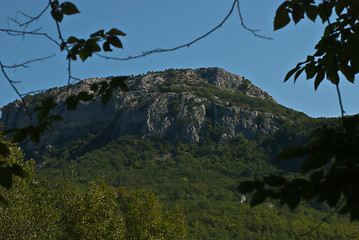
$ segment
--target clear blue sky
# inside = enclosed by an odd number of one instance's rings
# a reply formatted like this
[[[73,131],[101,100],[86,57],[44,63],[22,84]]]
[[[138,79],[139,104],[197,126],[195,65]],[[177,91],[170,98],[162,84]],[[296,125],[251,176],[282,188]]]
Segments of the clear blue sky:
[[[330,117],[340,115],[338,100],[334,86],[328,83],[323,83],[315,93],[312,81],[308,81],[303,78],[297,80],[296,85],[291,81],[283,84],[285,74],[308,55],[313,53],[314,46],[324,30],[319,21],[315,23],[306,21],[295,26],[291,23],[288,27],[273,33],[273,20],[276,9],[281,1],[255,0],[241,0],[241,8],[245,23],[248,27],[262,30],[258,33],[274,38],[273,41],[257,38],[241,27],[239,18],[236,11],[223,27],[208,37],[190,47],[169,53],[156,54],[139,59],[128,61],[110,61],[96,57],[83,63],[77,62],[72,66],[73,74],[80,79],[120,75],[141,74],[150,71],[159,71],[171,68],[185,68],[218,67],[245,77],[270,94],[281,104],[315,117]],[[110,30],[113,26],[128,34],[123,39],[124,49],[115,51],[114,56],[136,55],[149,50],[159,48],[169,48],[186,43],[205,33],[222,21],[232,5],[233,0],[152,0],[129,0],[125,1],[111,0],[101,1],[89,0],[83,1],[75,0],[74,2],[82,13],[66,17],[61,25],[65,38],[71,36],[86,37],[100,29]],[[12,37],[0,32],[0,60],[3,64],[10,65],[23,62],[35,58],[43,57],[56,53],[54,58],[31,64],[26,68],[7,71],[15,81],[21,81],[17,86],[22,93],[40,89],[67,85],[65,53],[60,53],[56,45],[41,37],[28,36],[24,37]],[[40,12],[48,1],[39,1],[17,0],[17,1],[3,1],[0,11],[0,28],[8,28],[8,17],[15,17],[19,20],[26,20],[15,12],[20,10],[32,16]],[[342,81],[341,87],[346,114],[355,114],[359,112],[358,84],[352,84]],[[48,13],[33,25],[29,26],[27,30],[38,28],[56,38],[55,24]],[[0,75],[0,107],[16,99],[16,95],[2,75]]]

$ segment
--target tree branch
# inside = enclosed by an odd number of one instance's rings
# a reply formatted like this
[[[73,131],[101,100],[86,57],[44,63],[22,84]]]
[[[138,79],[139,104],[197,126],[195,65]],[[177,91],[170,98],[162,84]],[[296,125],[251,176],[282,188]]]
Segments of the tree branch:
[[[161,48],[143,52],[142,54],[134,56],[129,56],[125,58],[111,57],[96,53],[96,55],[105,59],[118,60],[124,61],[129,60],[135,59],[147,56],[155,53],[159,53],[170,52],[178,50],[182,48],[189,47],[199,41],[205,38],[220,28],[228,19],[232,14],[236,5],[237,5],[239,14],[240,14],[241,24],[245,29],[253,33],[255,35],[254,36],[272,40],[272,38],[267,37],[256,34],[257,30],[253,30],[249,28],[244,25],[239,6],[239,0],[234,0],[233,4],[232,4],[231,8],[223,20],[216,26],[206,33],[188,43],[172,48],[167,49],[163,49]]]
[[[29,117],[31,125],[33,125],[32,120],[31,114],[25,101],[23,97],[15,86],[15,84],[16,82],[10,79],[10,78],[7,74],[5,70],[5,68],[1,61],[0,62],[0,67],[2,72],[4,76],[12,87],[16,93],[20,98],[21,99],[23,104],[24,104],[25,110],[27,114]]]
[[[260,31],[259,29],[253,30],[255,29],[248,28],[244,23],[244,22],[241,12],[240,8],[240,4],[238,0],[237,4],[237,8],[240,19],[241,24],[244,29],[250,32],[256,37],[263,38],[269,40],[273,40],[273,38],[264,36],[262,35],[257,34],[256,32]]]
[[[36,59],[33,59],[20,64],[15,64],[10,66],[4,65],[2,65],[4,69],[5,68],[15,68],[24,67],[24,68],[28,67],[27,65],[31,63],[41,61],[54,57],[57,54],[51,54],[53,55],[49,55],[49,56]]]
[[[45,37],[56,44],[57,46],[61,46],[60,45],[56,40],[51,37],[46,33],[37,32],[38,29],[33,31],[24,31],[20,30],[6,29],[0,29],[0,32],[5,32],[12,36],[16,36],[33,35],[43,36]]]
[[[17,20],[15,15],[15,18],[7,18],[10,20],[14,22],[20,27],[27,26],[31,23],[39,19],[47,10],[50,6],[50,1],[47,5],[37,16],[33,17],[30,16],[21,11],[18,11],[16,15],[18,14],[20,14],[30,19],[31,20],[29,20],[25,22],[21,23]]]

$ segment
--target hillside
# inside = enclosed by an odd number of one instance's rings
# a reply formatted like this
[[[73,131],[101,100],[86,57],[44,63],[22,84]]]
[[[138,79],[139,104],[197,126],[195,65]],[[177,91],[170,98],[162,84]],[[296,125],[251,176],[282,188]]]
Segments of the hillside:
[[[61,112],[64,120],[55,125],[55,130],[45,135],[37,147],[29,143],[24,145],[25,151],[37,161],[37,176],[49,178],[53,183],[63,178],[70,178],[77,184],[80,190],[86,187],[87,182],[101,178],[112,186],[124,186],[130,189],[143,188],[153,190],[167,208],[182,207],[188,219],[189,239],[341,239],[344,233],[350,239],[356,231],[346,218],[335,216],[317,232],[303,238],[301,234],[307,232],[329,213],[329,209],[324,205],[302,205],[293,213],[276,203],[269,203],[252,209],[244,199],[236,190],[239,182],[273,173],[277,173],[290,176],[297,173],[300,166],[300,160],[277,162],[275,157],[284,148],[303,144],[310,131],[329,119],[313,119],[303,114],[280,105],[267,93],[252,84],[249,80],[217,68],[168,70],[162,72],[151,72],[145,75],[131,76],[127,83],[131,90],[127,93],[117,92],[106,106],[102,105],[100,99],[87,103],[81,103],[76,111],[63,110],[63,102],[66,95],[66,88],[56,88],[37,95],[27,97],[33,108],[40,99],[53,95],[60,106],[54,111]],[[3,108],[2,119],[6,128],[25,126],[28,122],[19,102],[13,102]],[[87,89],[89,84],[101,80],[96,78],[82,81],[71,87],[69,92],[74,93]]]
[[[54,131],[42,137],[41,141],[37,148],[41,148],[47,145],[62,145],[69,144],[75,139],[98,133],[106,128],[110,128],[107,138],[112,140],[125,135],[136,135],[156,137],[162,139],[180,140],[186,143],[197,143],[204,139],[210,126],[222,129],[218,140],[222,141],[226,139],[242,135],[249,139],[253,139],[258,135],[267,135],[276,131],[285,120],[292,120],[306,117],[305,115],[286,108],[276,103],[274,99],[267,93],[255,86],[248,80],[218,68],[178,70],[171,69],[163,72],[155,72],[132,77],[126,82],[131,90],[126,93],[119,91],[114,93],[113,97],[107,105],[103,106],[99,98],[91,102],[80,103],[76,111],[68,111],[64,109],[64,101],[67,94],[75,94],[84,90],[88,90],[90,84],[102,80],[98,78],[84,80],[74,85],[69,90],[67,87],[51,89],[39,94],[25,97],[33,110],[42,99],[53,96],[60,105],[54,110],[56,114],[60,113],[64,120],[54,125]],[[18,100],[3,107],[1,120],[6,128],[23,127],[29,125],[30,121],[25,114],[25,110]],[[24,144],[24,149],[34,149],[32,144]],[[37,121],[37,116],[33,115],[33,122]]]

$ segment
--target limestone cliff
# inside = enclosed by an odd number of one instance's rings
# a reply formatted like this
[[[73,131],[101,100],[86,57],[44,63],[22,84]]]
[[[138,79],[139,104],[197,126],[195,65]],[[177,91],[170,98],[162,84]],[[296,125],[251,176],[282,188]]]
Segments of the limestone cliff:
[[[177,70],[171,69],[161,72],[151,72],[145,75],[131,76],[127,82],[130,91],[125,93],[120,91],[115,92],[108,104],[104,106],[98,98],[91,102],[80,103],[75,111],[66,111],[63,104],[67,95],[88,89],[90,84],[104,79],[97,78],[87,79],[75,84],[68,89],[66,87],[50,89],[43,93],[27,97],[33,108],[38,100],[47,96],[54,96],[59,104],[53,112],[60,113],[64,120],[55,124],[54,130],[43,135],[37,148],[57,144],[68,144],[78,138],[84,137],[91,133],[95,134],[105,130],[109,140],[122,135],[139,135],[170,139],[174,141],[180,139],[184,142],[196,143],[203,140],[210,135],[221,141],[243,134],[248,140],[260,135],[266,135],[274,132],[281,124],[283,117],[280,113],[273,110],[273,106],[279,106],[270,95],[252,84],[249,80],[218,68],[201,68],[199,69],[183,69]],[[2,121],[6,129],[24,127],[30,123],[23,106],[18,100],[4,107],[2,111]],[[23,146],[28,149],[34,149],[33,144],[29,143]]]

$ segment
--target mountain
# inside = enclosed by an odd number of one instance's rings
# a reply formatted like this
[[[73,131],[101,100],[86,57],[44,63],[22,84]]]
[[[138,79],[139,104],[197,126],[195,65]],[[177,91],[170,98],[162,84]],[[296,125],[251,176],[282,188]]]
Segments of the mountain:
[[[131,189],[148,189],[154,192],[168,209],[179,207],[183,209],[186,215],[189,234],[189,239],[306,239],[301,235],[314,227],[331,211],[326,205],[302,205],[293,213],[276,202],[271,202],[252,209],[245,199],[250,199],[251,195],[242,196],[235,190],[240,181],[262,177],[269,174],[281,174],[289,177],[300,172],[301,159],[279,162],[275,158],[282,149],[303,144],[311,130],[329,119],[312,119],[304,114],[287,108],[279,104],[267,93],[252,84],[249,80],[218,68],[202,68],[200,69],[170,69],[160,72],[150,72],[144,75],[131,76],[127,82],[130,92],[117,91],[104,107],[99,97],[91,102],[81,102],[75,111],[66,111],[64,103],[65,97],[89,89],[90,84],[106,80],[110,81],[113,77],[87,79],[69,87],[50,89],[42,93],[26,97],[30,111],[35,109],[37,104],[47,97],[54,97],[58,105],[53,114],[61,114],[64,120],[54,125],[54,131],[46,133],[37,147],[28,142],[23,145],[28,157],[33,157],[36,161],[36,172],[38,176],[47,178],[51,182],[60,182],[65,178],[70,179],[82,192],[88,182],[101,178],[111,185]],[[313,233],[307,239],[341,239],[344,235],[352,237],[358,227],[350,224],[347,218],[334,215],[328,223],[324,223],[319,230]],[[2,120],[6,129],[16,127],[23,127],[30,123],[23,106],[18,100],[2,108]],[[33,115],[31,121],[36,122],[37,117]]]
[[[161,72],[153,72],[143,75],[133,76],[127,81],[130,91],[125,93],[120,91],[115,92],[109,103],[104,106],[98,98],[91,102],[81,102],[75,111],[67,111],[64,106],[66,96],[88,90],[90,84],[105,80],[98,78],[87,79],[69,87],[53,88],[39,94],[25,97],[29,103],[30,112],[44,98],[53,96],[58,105],[53,112],[62,116],[64,120],[54,125],[54,131],[46,133],[41,139],[37,149],[50,145],[66,145],[76,139],[108,129],[106,139],[113,140],[120,136],[131,135],[140,135],[144,137],[153,137],[175,141],[179,139],[185,143],[196,143],[204,140],[210,128],[216,128],[219,132],[216,140],[221,141],[242,135],[249,139],[253,139],[259,135],[268,135],[274,132],[283,124],[285,119],[293,120],[304,115],[279,105],[269,94],[252,84],[249,80],[234,74],[229,73],[219,68],[202,68],[198,69],[185,69],[177,70],[171,69]],[[4,123],[5,129],[25,127],[30,124],[30,119],[26,116],[24,106],[18,101],[9,104],[3,108],[1,121]],[[32,150],[36,147],[28,142],[23,147],[28,150]],[[34,114],[32,121],[37,122]]]

